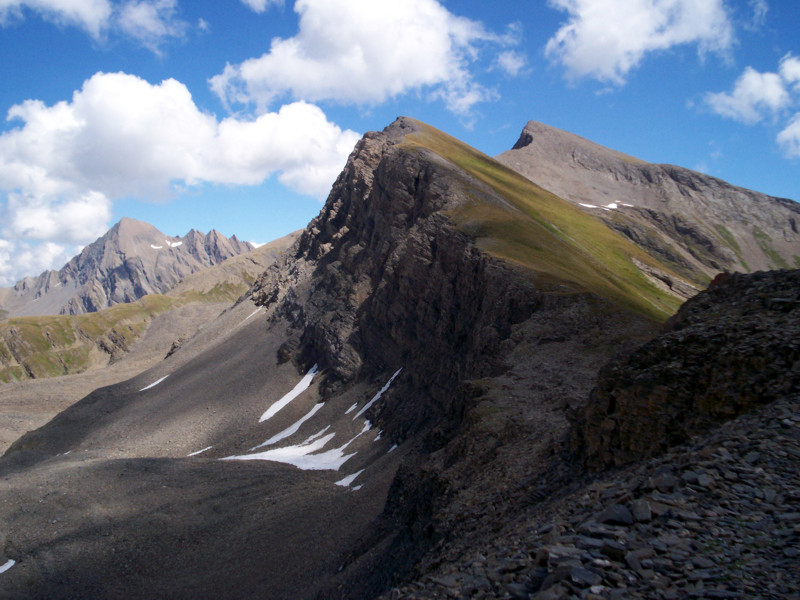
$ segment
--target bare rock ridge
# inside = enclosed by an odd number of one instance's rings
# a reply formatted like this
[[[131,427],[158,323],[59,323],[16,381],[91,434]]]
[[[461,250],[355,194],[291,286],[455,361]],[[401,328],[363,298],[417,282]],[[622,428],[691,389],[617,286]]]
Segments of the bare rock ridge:
[[[661,334],[629,356],[611,363],[603,369],[587,406],[576,422],[576,441],[586,454],[586,463],[595,468],[611,465],[621,465],[658,454],[744,412],[764,404],[800,395],[800,270],[781,270],[751,274],[720,275],[709,289],[689,300],[667,324]]]
[[[497,159],[547,189],[593,214],[667,264],[702,287],[721,270],[747,272],[800,266],[800,205],[793,201],[769,196],[734,186],[716,178],[673,165],[651,164],[601,146],[577,136],[531,120],[525,127],[519,139],[512,149],[499,155]]]
[[[230,240],[215,230],[205,235],[192,229],[184,238],[167,236],[149,224],[124,217],[103,236],[85,248],[59,271],[48,271],[34,278],[25,278],[12,288],[0,290],[0,307],[6,311],[8,317],[55,314],[79,314],[96,311],[120,303],[132,302],[148,294],[166,292],[187,275],[253,249],[249,242],[241,242],[234,235]]]

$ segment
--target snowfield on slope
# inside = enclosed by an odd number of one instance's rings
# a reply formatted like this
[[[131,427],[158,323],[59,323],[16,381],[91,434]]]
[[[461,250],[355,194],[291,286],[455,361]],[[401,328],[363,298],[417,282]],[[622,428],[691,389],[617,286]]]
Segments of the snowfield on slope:
[[[269,419],[287,405],[304,391],[309,388],[315,375],[318,373],[318,366],[316,363],[294,388],[279,400],[270,406],[263,414],[258,422],[263,422]]]

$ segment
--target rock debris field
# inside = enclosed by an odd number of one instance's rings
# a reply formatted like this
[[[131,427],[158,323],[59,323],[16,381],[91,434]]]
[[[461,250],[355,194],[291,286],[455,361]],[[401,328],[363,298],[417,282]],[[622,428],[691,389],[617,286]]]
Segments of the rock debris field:
[[[539,506],[534,515],[500,533],[492,546],[453,555],[439,567],[419,576],[415,583],[391,591],[385,598],[409,598],[618,599],[639,598],[673,600],[688,598],[800,599],[800,415],[797,411],[797,399],[786,399],[745,415],[690,443],[676,448],[657,459],[605,475]]]

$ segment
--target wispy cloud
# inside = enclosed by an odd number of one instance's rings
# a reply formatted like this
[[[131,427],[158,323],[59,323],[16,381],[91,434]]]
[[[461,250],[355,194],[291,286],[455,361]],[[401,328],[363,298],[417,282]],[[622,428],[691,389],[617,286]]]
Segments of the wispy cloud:
[[[113,2],[109,0],[0,0],[0,26],[24,20],[27,12],[32,12],[47,20],[63,25],[76,26],[85,30],[93,39],[100,40],[110,33],[126,36],[137,41],[150,50],[159,53],[162,45],[169,39],[182,38],[188,28],[188,24],[179,17],[177,0],[130,0],[123,2]]]

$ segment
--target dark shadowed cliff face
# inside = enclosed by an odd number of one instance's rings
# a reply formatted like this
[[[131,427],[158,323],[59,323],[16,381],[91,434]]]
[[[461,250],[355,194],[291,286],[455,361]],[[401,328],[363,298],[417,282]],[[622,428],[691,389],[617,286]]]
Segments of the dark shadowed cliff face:
[[[278,315],[292,317],[297,333],[293,355],[302,361],[317,360],[343,383],[396,365],[413,364],[427,374],[457,380],[468,372],[476,376],[491,371],[500,341],[509,335],[511,325],[527,317],[538,303],[535,284],[518,269],[477,251],[467,236],[456,231],[444,213],[465,201],[465,187],[452,178],[452,169],[431,152],[405,152],[395,145],[394,136],[412,132],[415,125],[411,120],[400,120],[388,134],[367,134],[334,188],[328,203],[298,242],[291,271],[312,270],[308,286],[302,283],[278,301],[283,275],[282,265],[271,269],[259,283],[258,303],[269,305],[279,301]],[[415,378],[424,376],[419,372],[408,376]]]
[[[601,372],[598,384],[576,427],[576,440],[585,452],[589,466],[619,465],[660,453],[754,407],[800,394],[800,270],[784,270],[751,274],[721,275],[709,288],[685,304],[660,335],[626,358],[612,363]]]
[[[776,198],[734,186],[710,176],[672,165],[651,164],[609,149],[569,133],[532,121],[527,124],[514,148],[496,158],[543,187],[574,203],[595,216],[701,287],[721,271],[749,272],[767,269],[800,267],[800,205],[790,200]]]

